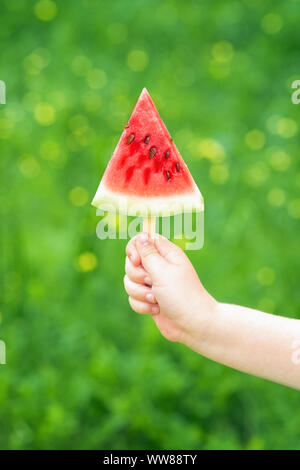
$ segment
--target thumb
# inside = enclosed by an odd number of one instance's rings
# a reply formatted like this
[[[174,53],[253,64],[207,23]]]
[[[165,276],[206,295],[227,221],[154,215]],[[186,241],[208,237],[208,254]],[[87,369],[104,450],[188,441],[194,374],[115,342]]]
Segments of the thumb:
[[[153,282],[159,282],[161,278],[162,273],[166,268],[168,263],[164,257],[160,254],[155,245],[153,239],[146,233],[142,233],[137,236],[136,243],[137,249],[142,261],[142,264],[145,270],[149,273],[151,277]]]

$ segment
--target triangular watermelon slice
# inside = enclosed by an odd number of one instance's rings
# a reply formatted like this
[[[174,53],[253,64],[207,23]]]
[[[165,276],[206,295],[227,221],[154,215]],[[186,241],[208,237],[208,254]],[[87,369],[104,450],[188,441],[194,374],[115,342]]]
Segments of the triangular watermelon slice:
[[[126,125],[116,148],[106,169],[92,203],[95,206],[108,211],[111,204],[118,212],[129,215],[137,215],[145,217],[166,216],[184,212],[202,211],[204,207],[202,196],[162,120],[146,88],[144,88],[139,98],[127,125]]]

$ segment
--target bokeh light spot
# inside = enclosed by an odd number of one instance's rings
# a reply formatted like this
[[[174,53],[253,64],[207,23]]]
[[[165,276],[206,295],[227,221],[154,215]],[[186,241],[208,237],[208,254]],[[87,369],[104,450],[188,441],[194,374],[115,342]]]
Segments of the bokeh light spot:
[[[79,55],[81,56],[77,56],[72,60],[71,67],[71,68],[74,74],[80,76],[85,76],[87,73],[92,67],[92,65],[90,59],[85,56]]]
[[[203,139],[196,143],[196,149],[198,150],[199,156],[206,158],[210,160],[215,163],[219,163],[223,161],[226,155],[225,149],[224,148],[221,143],[220,144],[217,140],[210,138],[206,138],[208,139]]]
[[[61,153],[61,149],[59,143],[55,141],[52,140],[42,141],[40,148],[40,153],[43,159],[51,161],[56,160],[60,157]]]
[[[23,65],[25,70],[27,74],[32,75],[36,75],[40,73],[42,69],[43,69],[48,65],[50,60],[50,56],[48,51],[47,49],[39,48],[27,56],[25,58],[23,61]]]
[[[265,286],[268,286],[273,284],[275,280],[276,276],[274,270],[270,267],[261,267],[257,273],[257,279],[259,283]]]
[[[55,120],[55,111],[54,107],[47,103],[38,103],[35,108],[34,111],[34,115],[37,122],[42,125],[45,126],[51,125]]]
[[[269,178],[269,170],[267,166],[264,162],[257,162],[248,168],[245,173],[245,179],[247,183],[251,186],[255,187],[260,186]]]
[[[42,0],[37,3],[36,4],[34,8],[35,15],[42,21],[50,21],[55,18],[55,17],[57,13],[57,7],[55,3],[51,0]]]
[[[145,51],[141,50],[133,50],[131,51],[130,51],[127,58],[127,62],[130,69],[134,71],[142,71],[147,67],[149,60],[148,61],[148,56]]]
[[[221,164],[215,164],[211,166],[209,174],[212,181],[216,184],[224,184],[228,179],[229,175],[229,171],[227,165]]]
[[[25,154],[20,157],[19,162],[19,168],[21,172],[25,177],[29,178],[33,178],[38,176],[40,172],[40,166],[37,160],[32,156],[28,154]]]
[[[269,13],[263,17],[261,24],[262,28],[266,33],[271,34],[275,34],[279,32],[282,28],[283,24],[282,18],[279,14],[275,13]]]
[[[226,63],[231,61],[233,57],[234,53],[234,51],[233,47],[231,43],[227,41],[222,41],[215,43],[212,47],[212,55],[215,60],[220,63]]]
[[[287,170],[291,163],[291,159],[289,155],[285,152],[281,150],[275,150],[270,153],[269,160],[271,167],[277,171],[283,171]]]
[[[245,142],[248,147],[252,150],[258,150],[262,148],[265,144],[265,134],[261,131],[257,129],[253,129],[246,134],[245,138]]]
[[[74,206],[80,207],[85,205],[87,202],[89,197],[89,193],[82,187],[77,186],[79,187],[74,187],[69,193],[69,198],[71,202]]]
[[[230,75],[231,71],[231,66],[227,63],[219,63],[215,60],[211,60],[209,64],[209,72],[212,77],[217,80],[221,80],[224,79]]]
[[[88,251],[79,255],[77,262],[77,267],[79,271],[83,272],[87,272],[92,271],[97,267],[98,263],[97,256],[93,253]]]
[[[298,198],[291,201],[290,202],[288,206],[288,212],[291,217],[296,219],[300,219],[300,199]]]
[[[282,118],[278,120],[277,127],[277,132],[281,137],[286,138],[290,138],[294,136],[297,132],[298,131],[298,127],[297,122],[290,118]]]
[[[279,207],[283,205],[286,199],[286,195],[284,191],[282,189],[278,188],[272,188],[268,193],[267,198],[270,205],[277,207]]]
[[[86,78],[87,76],[87,82],[90,88],[95,89],[99,89],[103,88],[106,84],[107,82],[107,78],[106,74],[103,70],[97,69],[92,69],[87,72]]]

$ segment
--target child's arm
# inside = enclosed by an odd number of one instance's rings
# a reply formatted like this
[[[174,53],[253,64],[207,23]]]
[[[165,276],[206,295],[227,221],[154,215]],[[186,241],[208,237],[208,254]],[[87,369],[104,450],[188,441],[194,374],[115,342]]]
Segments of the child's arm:
[[[147,235],[142,233],[128,243],[127,248],[125,286],[132,308],[138,313],[150,313],[161,332],[167,339],[181,342],[204,356],[233,368],[295,388],[300,389],[300,350],[297,355],[296,347],[300,348],[300,321],[277,316],[238,306],[219,303],[205,290],[189,260],[182,250],[163,237],[157,236],[154,243]]]

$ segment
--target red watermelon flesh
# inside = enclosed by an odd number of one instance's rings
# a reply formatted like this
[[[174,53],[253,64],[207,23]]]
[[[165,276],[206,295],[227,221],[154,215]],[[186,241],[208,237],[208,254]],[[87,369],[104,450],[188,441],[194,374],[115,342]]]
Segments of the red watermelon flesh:
[[[102,204],[112,203],[119,211],[131,215],[171,215],[185,211],[198,210],[203,210],[203,198],[159,114],[147,90],[144,88],[133,111],[128,123],[125,127],[117,146],[106,169],[92,204],[100,208]]]

